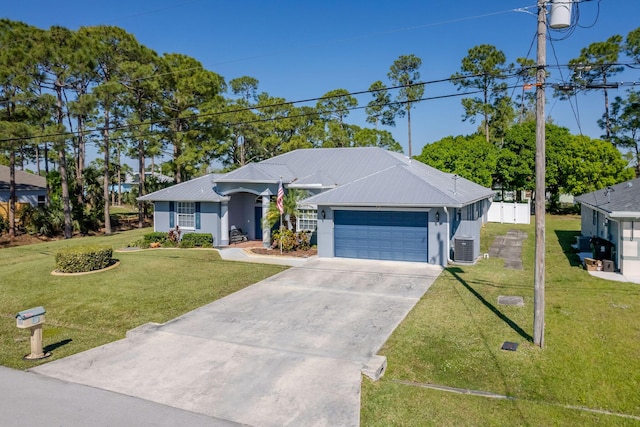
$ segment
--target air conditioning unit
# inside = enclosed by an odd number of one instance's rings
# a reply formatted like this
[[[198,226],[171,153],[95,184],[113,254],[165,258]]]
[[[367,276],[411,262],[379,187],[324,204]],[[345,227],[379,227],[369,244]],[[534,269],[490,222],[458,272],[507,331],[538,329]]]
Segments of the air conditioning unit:
[[[470,237],[461,237],[454,239],[454,261],[459,262],[466,262],[473,263],[475,258],[474,253],[474,238]]]

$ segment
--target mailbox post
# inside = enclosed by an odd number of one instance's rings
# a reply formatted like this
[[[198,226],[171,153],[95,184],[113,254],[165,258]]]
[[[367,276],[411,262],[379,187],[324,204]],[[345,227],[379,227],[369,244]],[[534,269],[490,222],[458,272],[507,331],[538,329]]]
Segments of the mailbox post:
[[[23,329],[30,329],[31,337],[30,336],[31,353],[23,358],[31,361],[45,358],[51,355],[48,353],[43,352],[42,337],[42,326],[45,322],[45,316],[46,310],[42,307],[37,307],[19,312],[16,316],[17,327]]]

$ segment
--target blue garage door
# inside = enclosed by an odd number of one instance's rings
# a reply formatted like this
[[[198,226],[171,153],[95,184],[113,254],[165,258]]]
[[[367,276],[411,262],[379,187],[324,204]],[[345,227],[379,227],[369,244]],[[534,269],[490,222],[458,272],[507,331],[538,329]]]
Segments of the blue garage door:
[[[428,214],[424,212],[365,211],[339,211],[334,211],[334,248],[336,257],[425,262],[428,260]]]

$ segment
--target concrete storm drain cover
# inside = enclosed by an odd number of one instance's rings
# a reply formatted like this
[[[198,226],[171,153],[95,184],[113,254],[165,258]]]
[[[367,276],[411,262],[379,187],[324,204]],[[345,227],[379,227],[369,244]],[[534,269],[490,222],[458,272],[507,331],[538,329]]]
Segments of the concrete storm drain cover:
[[[524,306],[524,302],[523,297],[519,296],[499,296],[498,299],[498,304],[501,305],[508,305],[521,307]]]

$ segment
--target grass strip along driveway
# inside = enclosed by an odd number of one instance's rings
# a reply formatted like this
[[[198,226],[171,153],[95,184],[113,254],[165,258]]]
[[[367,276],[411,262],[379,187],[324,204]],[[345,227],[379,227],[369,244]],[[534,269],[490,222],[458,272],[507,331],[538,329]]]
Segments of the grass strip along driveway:
[[[50,274],[55,268],[55,252],[64,247],[80,245],[103,244],[119,249],[138,239],[150,229],[117,233],[111,236],[89,237],[0,249],[0,365],[21,369],[32,367],[38,364],[57,359],[123,338],[127,331],[148,322],[162,323],[234,292],[283,270],[281,266],[222,261],[216,251],[195,249],[161,249],[132,252],[114,252],[114,258],[120,260],[120,265],[112,270],[81,276],[54,276]],[[35,306],[42,306],[47,310],[43,334],[44,351],[52,351],[52,356],[42,362],[23,361],[22,357],[30,351],[29,331],[16,328],[15,316],[17,312]]]
[[[529,233],[523,244],[523,270],[505,269],[503,258],[482,259],[474,266],[452,266],[444,272],[387,342],[380,353],[388,358],[388,371],[379,382],[363,381],[361,421],[364,426],[401,426],[554,425],[572,426],[599,425],[640,425],[640,285],[607,281],[593,277],[583,270],[570,246],[579,232],[579,217],[548,216],[546,224],[546,281],[545,346],[542,350],[532,344],[533,308],[534,225],[518,226],[503,224],[489,224],[483,229],[482,252],[487,252],[495,237],[516,229]],[[430,384],[486,392],[509,397],[504,399],[457,393],[423,387]],[[497,300],[501,296],[524,296],[525,307],[498,305]],[[500,350],[504,341],[516,342],[520,345],[516,352]]]

